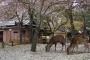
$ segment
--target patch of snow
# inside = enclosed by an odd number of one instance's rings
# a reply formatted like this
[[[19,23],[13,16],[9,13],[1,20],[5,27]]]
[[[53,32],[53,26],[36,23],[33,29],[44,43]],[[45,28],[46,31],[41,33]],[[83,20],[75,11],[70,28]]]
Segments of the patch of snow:
[[[59,44],[58,43],[57,50],[55,53],[54,46],[55,45],[52,46],[50,52],[45,52],[45,48],[46,44],[37,44],[37,51],[36,52],[32,52],[30,51],[31,45],[29,44],[25,44],[27,45],[17,45],[12,47],[10,46],[6,46],[6,47],[2,49],[1,47],[0,50],[0,60],[90,60],[90,53],[75,54],[73,55],[67,55],[65,51],[61,52],[61,45]],[[80,46],[78,47],[82,49],[82,46]]]

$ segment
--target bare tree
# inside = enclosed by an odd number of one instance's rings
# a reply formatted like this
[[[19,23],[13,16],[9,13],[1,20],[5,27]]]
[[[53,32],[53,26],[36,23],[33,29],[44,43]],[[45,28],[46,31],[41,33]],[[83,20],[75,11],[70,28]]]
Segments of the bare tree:
[[[10,13],[10,17],[11,19],[14,15],[15,16],[19,19],[17,20],[22,20],[19,22],[22,22],[23,18],[23,16],[19,17],[18,14],[17,9],[18,11],[17,7],[20,6],[17,4],[21,4],[21,6],[23,6],[27,11],[30,19],[30,23],[31,33],[30,35],[32,35],[32,37],[30,41],[32,41],[32,44],[31,51],[36,51],[36,48],[37,40],[40,29],[42,26],[45,20],[47,23],[47,27],[50,28],[51,31],[54,32],[58,30],[60,26],[64,25],[65,23],[66,25],[67,20],[64,21],[66,22],[63,22],[63,18],[61,19],[62,21],[59,21],[60,19],[58,18],[61,18],[63,16],[64,18],[63,12],[65,12],[64,8],[65,10],[64,6],[65,8],[65,4],[67,4],[67,1],[52,0],[15,0],[13,4],[12,2],[12,6],[14,3],[15,7],[15,8],[12,7],[11,11],[13,8],[13,12],[15,12],[15,13],[11,15]],[[21,29],[21,24],[19,26]],[[19,41],[22,41],[22,37],[21,40]],[[7,14],[9,14],[8,11]],[[60,22],[58,24],[58,21]]]
[[[22,0],[17,0],[22,3],[26,6],[27,6],[28,12],[30,19],[30,21],[31,25],[30,25],[32,30],[31,33],[32,37],[33,36],[31,40],[32,40],[32,44],[31,51],[36,51],[36,47],[37,39],[39,32],[40,29],[44,21],[46,21],[48,26],[52,32],[57,31],[60,26],[66,23],[66,22],[61,23],[61,22],[57,24],[55,24],[58,22],[59,19],[56,20],[58,21],[56,23],[55,23],[54,24],[54,19],[50,18],[56,15],[57,16],[59,16],[56,18],[61,18],[60,17],[60,13],[59,15],[58,13],[64,10],[61,8],[59,8],[65,6],[63,5],[68,3],[65,1],[50,0],[29,0],[31,1],[25,0],[26,1]],[[50,26],[54,25],[53,26],[53,27]],[[62,3],[62,6],[61,5]],[[56,27],[57,26],[59,27]]]

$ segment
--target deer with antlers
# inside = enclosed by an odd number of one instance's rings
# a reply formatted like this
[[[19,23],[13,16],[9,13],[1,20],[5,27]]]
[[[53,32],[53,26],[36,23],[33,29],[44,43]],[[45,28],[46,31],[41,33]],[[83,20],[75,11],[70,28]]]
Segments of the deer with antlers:
[[[82,33],[81,33],[79,34],[78,34],[74,37],[72,39],[69,46],[67,48],[67,54],[71,54],[70,50],[71,52],[71,48],[73,53],[74,51],[74,49],[76,46],[78,51],[78,45],[80,44],[84,44],[85,47],[88,48],[88,52],[89,50],[88,40],[86,35]]]

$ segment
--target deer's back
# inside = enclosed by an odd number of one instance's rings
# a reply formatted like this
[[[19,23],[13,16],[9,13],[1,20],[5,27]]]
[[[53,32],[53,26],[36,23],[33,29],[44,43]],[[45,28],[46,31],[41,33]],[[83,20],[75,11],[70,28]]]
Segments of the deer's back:
[[[79,36],[75,36],[72,40],[71,43],[74,44],[81,44],[87,42],[87,39],[84,37],[80,35],[80,36],[78,35]]]
[[[61,43],[65,43],[65,41],[64,36],[60,35],[55,35],[57,36],[53,36],[50,40],[50,42],[55,43],[60,42]]]

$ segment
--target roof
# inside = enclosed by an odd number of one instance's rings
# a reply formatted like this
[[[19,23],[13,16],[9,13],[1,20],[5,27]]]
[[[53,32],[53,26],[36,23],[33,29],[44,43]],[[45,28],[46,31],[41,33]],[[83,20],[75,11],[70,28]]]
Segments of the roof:
[[[14,20],[16,21],[0,21],[0,26],[6,26],[15,25],[15,22],[20,22],[18,21]],[[29,20],[24,20],[23,23],[23,25],[28,25],[29,24]]]

